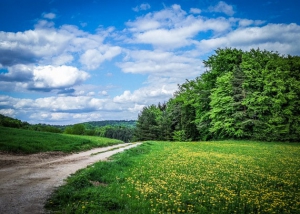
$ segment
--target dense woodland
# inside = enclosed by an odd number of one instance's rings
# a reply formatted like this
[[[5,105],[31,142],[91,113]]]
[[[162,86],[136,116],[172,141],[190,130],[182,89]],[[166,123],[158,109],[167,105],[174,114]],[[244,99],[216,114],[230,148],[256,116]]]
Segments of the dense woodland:
[[[231,139],[248,139],[268,141],[299,141],[300,137],[300,56],[282,56],[275,52],[256,50],[245,51],[227,48],[216,50],[214,55],[210,56],[204,63],[207,71],[200,76],[193,80],[188,80],[179,87],[173,98],[166,103],[148,106],[143,109],[138,118],[135,135],[136,140],[168,140],[185,141]]]

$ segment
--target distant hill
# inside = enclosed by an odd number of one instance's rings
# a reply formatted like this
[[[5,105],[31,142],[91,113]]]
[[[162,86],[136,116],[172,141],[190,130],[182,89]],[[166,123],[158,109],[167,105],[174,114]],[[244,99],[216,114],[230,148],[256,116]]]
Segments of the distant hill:
[[[61,133],[77,135],[88,135],[95,136],[104,137],[122,140],[124,142],[130,142],[133,138],[134,132],[136,125],[136,120],[116,120],[94,121],[81,123],[70,125],[58,125],[36,124],[30,124],[26,122],[6,116],[0,114],[0,127],[6,127],[36,131],[42,132],[46,132]]]
[[[24,122],[20,120],[0,114],[0,126],[15,128],[19,128],[33,130],[40,131],[61,132],[67,127],[72,126],[74,125],[69,124],[71,125],[58,125],[38,124],[29,124],[28,122]],[[111,126],[120,126],[124,127],[133,128],[136,126],[136,120],[106,120],[102,121],[95,121],[80,123],[78,124],[82,124],[87,129],[94,129],[98,127]]]
[[[95,121],[80,123],[82,124],[87,128],[91,128],[107,126],[119,126],[132,127],[132,128],[136,126],[136,121],[134,120],[106,120],[104,121]]]
[[[21,128],[25,127],[30,126],[30,124],[26,122],[22,122],[21,120],[16,119],[0,114],[0,126],[15,128]]]
[[[0,114],[0,126],[5,127],[15,128],[31,130],[36,131],[50,132],[57,133],[62,133],[63,131],[62,127],[60,126],[55,126],[44,124],[30,124],[27,122],[23,122],[23,121]]]

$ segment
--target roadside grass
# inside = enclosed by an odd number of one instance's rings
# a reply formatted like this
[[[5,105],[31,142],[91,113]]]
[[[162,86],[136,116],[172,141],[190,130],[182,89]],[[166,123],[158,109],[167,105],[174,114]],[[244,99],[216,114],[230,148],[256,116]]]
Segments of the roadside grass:
[[[54,213],[141,213],[145,214],[150,213],[300,213],[300,143],[272,143],[237,141],[223,141],[221,142],[193,142],[189,143],[147,142],[139,146],[113,156],[110,161],[97,163],[85,169],[79,171],[67,179],[67,184],[57,189],[47,203],[45,207]]]
[[[61,151],[66,153],[75,152],[91,149],[97,147],[103,147],[120,143],[123,141],[101,137],[89,136],[70,135],[64,134],[60,134],[45,132],[40,132],[28,130],[10,128],[4,127],[0,127],[0,151],[8,152],[13,153],[23,153],[28,154],[41,152],[52,151]]]

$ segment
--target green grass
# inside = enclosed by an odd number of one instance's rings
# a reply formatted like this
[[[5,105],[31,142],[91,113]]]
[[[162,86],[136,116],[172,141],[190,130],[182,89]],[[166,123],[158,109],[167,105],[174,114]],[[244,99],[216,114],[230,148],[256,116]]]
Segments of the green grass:
[[[28,153],[26,154],[34,153],[50,151],[61,151],[66,153],[75,152],[79,151],[86,150],[97,147],[102,147],[117,144],[122,141],[113,139],[91,136],[82,136],[74,135],[60,134],[45,132],[41,132],[26,130],[9,128],[5,127],[0,127],[0,151],[4,151],[14,153]]]
[[[67,180],[67,184],[59,188],[47,202],[46,207],[56,213],[181,213],[300,213],[300,144],[278,143],[270,143],[225,141],[223,142],[177,143],[161,142],[150,142],[116,155],[108,162],[100,162],[76,173]]]

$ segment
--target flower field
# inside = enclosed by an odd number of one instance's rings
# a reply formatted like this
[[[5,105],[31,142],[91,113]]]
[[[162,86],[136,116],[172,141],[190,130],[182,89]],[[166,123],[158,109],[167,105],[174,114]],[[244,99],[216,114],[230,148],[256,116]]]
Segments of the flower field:
[[[100,211],[104,213],[300,213],[300,144],[224,141],[226,142],[217,142],[181,143],[157,142],[146,143],[134,149],[147,152],[132,152],[117,155],[115,161],[106,163],[102,162],[82,171],[74,176],[85,176],[87,181],[97,181],[107,184],[98,186],[86,185],[82,188],[77,188],[75,194],[78,198],[64,196],[65,205],[59,204],[58,197],[53,197],[54,204],[66,213],[75,211],[79,213],[96,213]],[[105,173],[105,164],[109,164],[109,170]],[[72,186],[75,182],[70,181],[68,185]],[[78,205],[84,201],[84,206]],[[113,167],[119,167],[116,171]]]

